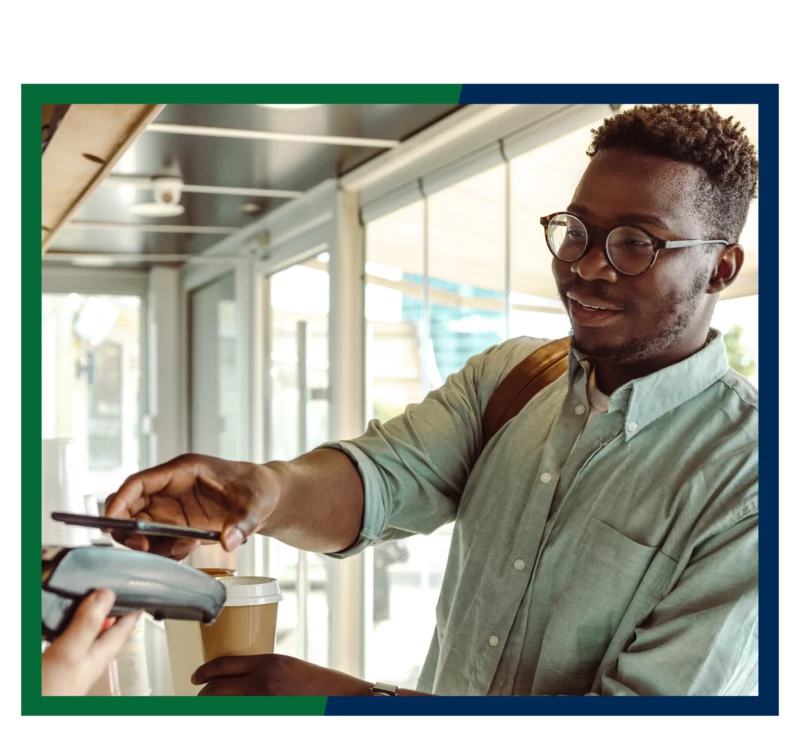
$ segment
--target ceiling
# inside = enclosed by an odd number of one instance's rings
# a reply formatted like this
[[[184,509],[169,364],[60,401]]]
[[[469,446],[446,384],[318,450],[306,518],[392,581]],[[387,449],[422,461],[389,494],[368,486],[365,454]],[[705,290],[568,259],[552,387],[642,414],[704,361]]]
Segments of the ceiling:
[[[339,177],[455,111],[459,105],[322,105],[297,108],[269,107],[257,105],[167,105],[150,128],[139,137],[113,169],[111,177],[94,191],[65,229],[55,238],[49,253],[66,252],[176,254],[196,254],[214,245],[229,232],[244,226],[327,179]],[[283,191],[286,196],[264,196],[256,193],[182,192],[179,203],[186,209],[182,215],[167,217],[146,217],[133,214],[129,208],[132,203],[153,201],[153,190],[123,183],[121,176],[148,178],[160,174],[178,174],[187,185]],[[312,140],[267,140],[230,137],[223,129],[307,136]],[[201,136],[157,130],[165,124],[204,127]],[[176,232],[177,226],[216,228],[215,232]],[[324,142],[312,137],[341,137],[361,140]],[[167,226],[174,232],[149,232],[144,226]]]

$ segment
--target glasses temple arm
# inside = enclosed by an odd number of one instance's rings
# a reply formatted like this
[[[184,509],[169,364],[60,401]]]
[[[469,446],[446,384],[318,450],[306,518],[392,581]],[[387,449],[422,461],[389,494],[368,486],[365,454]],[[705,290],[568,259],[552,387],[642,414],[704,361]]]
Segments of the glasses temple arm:
[[[721,240],[711,240],[703,239],[700,240],[664,241],[664,248],[668,249],[677,248],[689,247],[703,245],[730,245],[729,241]]]

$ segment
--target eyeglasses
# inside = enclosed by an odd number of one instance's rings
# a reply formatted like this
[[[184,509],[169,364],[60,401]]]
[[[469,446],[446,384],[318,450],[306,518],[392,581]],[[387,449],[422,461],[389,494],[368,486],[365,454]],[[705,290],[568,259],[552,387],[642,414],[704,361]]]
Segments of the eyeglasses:
[[[632,276],[640,275],[652,268],[661,250],[697,246],[706,244],[719,245],[731,245],[726,240],[690,240],[668,241],[658,238],[642,228],[624,225],[608,230],[600,228],[589,228],[575,215],[565,212],[559,212],[541,218],[540,222],[544,228],[547,245],[553,256],[560,261],[572,263],[582,258],[590,247],[590,231],[594,230],[606,233],[605,246],[605,254],[612,267],[622,274]]]

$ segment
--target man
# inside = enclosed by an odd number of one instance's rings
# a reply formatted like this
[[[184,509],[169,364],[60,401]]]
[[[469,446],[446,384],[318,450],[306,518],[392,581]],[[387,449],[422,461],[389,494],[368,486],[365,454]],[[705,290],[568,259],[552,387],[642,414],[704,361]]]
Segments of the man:
[[[756,191],[757,160],[741,126],[699,106],[659,105],[621,113],[594,132],[589,165],[565,211],[542,217],[556,283],[574,327],[568,371],[538,394],[483,447],[481,416],[494,390],[511,369],[543,343],[529,338],[512,339],[473,358],[439,389],[386,424],[376,422],[357,440],[330,444],[293,461],[260,466],[189,455],[130,478],[110,502],[107,512],[221,529],[228,550],[256,531],[305,549],[344,558],[379,542],[430,532],[455,518],[455,527],[430,650],[416,692],[400,690],[398,694],[615,695],[750,694],[757,688],[757,535],[758,525],[757,392],[729,367],[721,335],[709,327],[718,295],[738,277],[745,256],[738,240]],[[225,658],[202,666],[194,676],[208,694],[371,694],[373,684],[288,657]],[[182,558],[191,544],[148,541],[137,537],[129,545]]]

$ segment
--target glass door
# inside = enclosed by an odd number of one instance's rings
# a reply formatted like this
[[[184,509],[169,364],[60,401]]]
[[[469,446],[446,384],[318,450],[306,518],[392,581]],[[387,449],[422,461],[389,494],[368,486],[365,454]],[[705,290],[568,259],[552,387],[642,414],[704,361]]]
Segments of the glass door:
[[[328,440],[329,416],[329,372],[328,321],[330,305],[330,290],[327,252],[311,259],[265,277],[267,379],[265,431],[266,457],[271,460],[291,460]],[[327,584],[329,566],[336,563],[321,555],[299,551],[274,540],[269,540],[268,575],[278,578],[285,596],[279,611],[276,651],[301,658],[323,666],[328,664],[329,609]]]
[[[191,348],[191,384],[190,447],[193,452],[235,460],[240,457],[239,382],[237,355],[237,310],[234,273],[193,291],[190,296]]]

